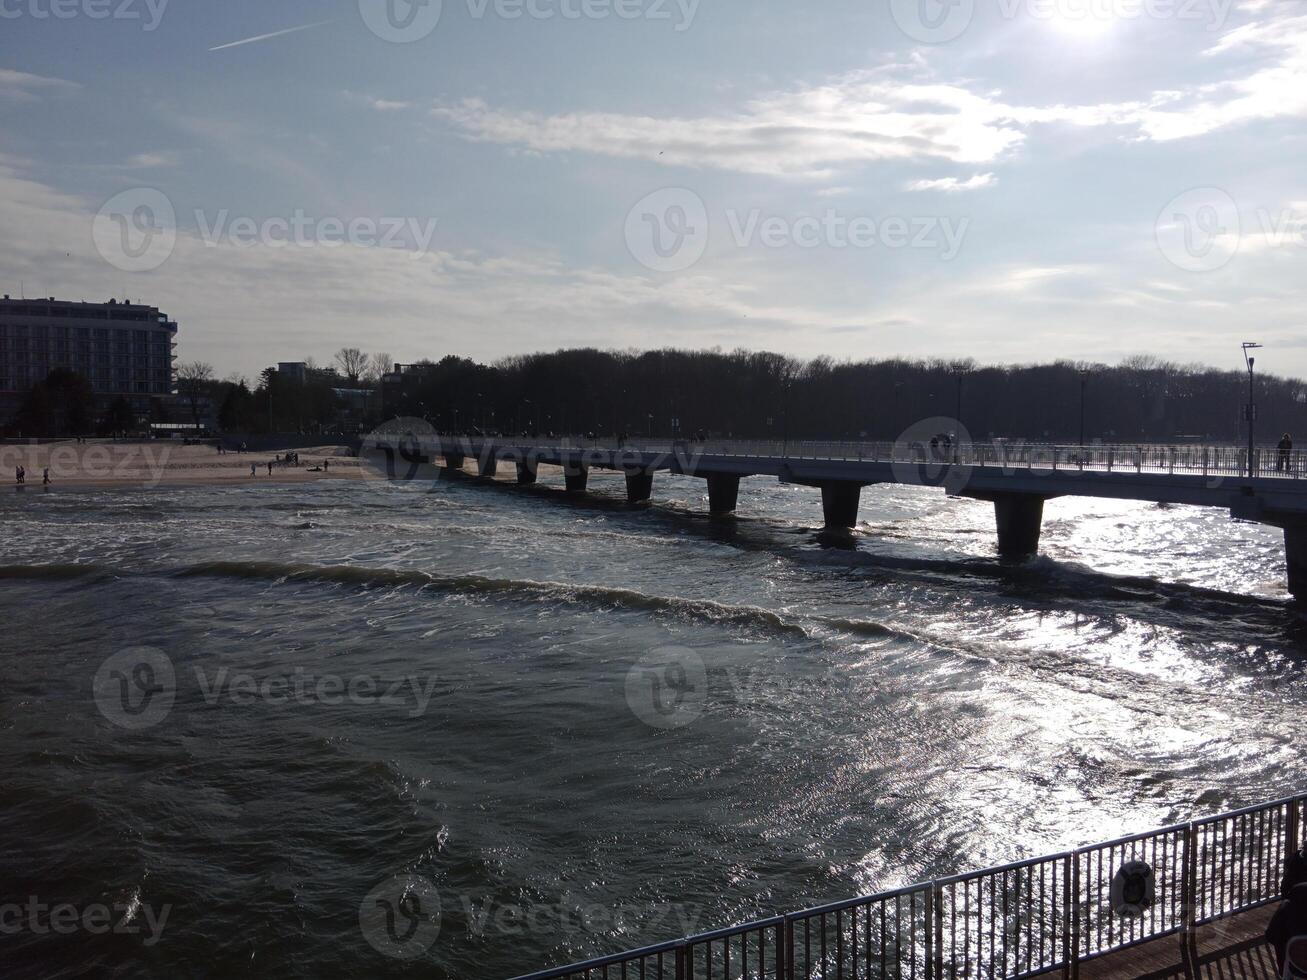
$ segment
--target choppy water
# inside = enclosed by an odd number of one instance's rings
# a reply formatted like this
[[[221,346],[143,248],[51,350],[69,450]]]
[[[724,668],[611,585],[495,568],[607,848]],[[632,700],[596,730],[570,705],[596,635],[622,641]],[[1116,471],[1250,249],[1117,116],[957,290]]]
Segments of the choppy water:
[[[906,486],[867,489],[853,548],[821,545],[819,494],[757,478],[742,485],[738,520],[708,520],[702,481],[659,476],[652,507],[628,508],[616,482],[594,473],[588,500],[461,479],[421,488],[344,482],[283,486],[10,493],[0,498],[0,768],[1,898],[25,908],[0,919],[4,976],[198,975],[499,977],[1122,833],[1301,789],[1307,629],[1284,595],[1282,543],[1275,529],[1234,523],[1221,511],[1066,498],[1047,504],[1043,558],[1019,567],[997,562],[990,506]],[[426,879],[423,910],[441,909],[396,960],[378,917],[406,874]],[[66,934],[47,931],[39,909],[70,903],[81,923]],[[139,931],[89,930],[83,915],[98,905]]]

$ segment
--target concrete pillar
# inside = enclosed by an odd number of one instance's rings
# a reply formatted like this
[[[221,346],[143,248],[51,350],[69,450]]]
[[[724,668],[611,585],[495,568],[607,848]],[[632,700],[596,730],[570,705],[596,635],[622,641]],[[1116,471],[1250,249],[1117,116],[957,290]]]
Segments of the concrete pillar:
[[[736,475],[726,474],[707,474],[707,484],[709,497],[710,513],[715,515],[720,514],[728,514],[734,512],[737,506],[740,477]]]
[[[498,458],[492,455],[488,455],[479,459],[478,464],[478,470],[481,477],[492,478],[496,477]]]
[[[516,462],[517,474],[517,483],[520,485],[532,485],[536,483],[537,477],[537,462],[533,459],[523,459]]]
[[[994,495],[994,503],[998,535],[998,549],[1001,556],[1008,558],[1022,558],[1031,556],[1037,553],[1042,524],[1044,498],[1038,495],[1015,493]]]
[[[821,485],[824,520],[826,528],[854,528],[857,524],[857,518],[860,499],[861,484],[841,481],[825,483]]]
[[[1299,601],[1307,602],[1307,522],[1294,521],[1284,527],[1284,533],[1289,592]]]
[[[566,491],[571,494],[581,494],[586,493],[588,477],[588,468],[583,466],[578,467],[568,466],[564,472]]]
[[[649,500],[652,493],[653,473],[649,471],[634,471],[626,473],[626,485],[628,502],[635,503]]]
[[[444,454],[445,464],[448,469],[453,470],[462,470],[465,461],[465,457],[462,453],[447,451]]]

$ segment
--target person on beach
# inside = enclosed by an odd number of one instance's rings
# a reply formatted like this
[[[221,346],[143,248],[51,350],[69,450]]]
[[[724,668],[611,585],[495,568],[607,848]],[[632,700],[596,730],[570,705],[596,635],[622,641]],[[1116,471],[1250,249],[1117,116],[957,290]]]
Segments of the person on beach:
[[[267,464],[267,469],[269,477],[273,474],[273,462],[269,461]]]
[[[47,486],[51,484],[49,468],[47,466],[43,471],[43,486]]]
[[[250,463],[250,476],[254,478],[257,474],[256,469],[256,464]]]
[[[325,472],[329,471],[329,460],[324,459],[322,466],[323,471]]]

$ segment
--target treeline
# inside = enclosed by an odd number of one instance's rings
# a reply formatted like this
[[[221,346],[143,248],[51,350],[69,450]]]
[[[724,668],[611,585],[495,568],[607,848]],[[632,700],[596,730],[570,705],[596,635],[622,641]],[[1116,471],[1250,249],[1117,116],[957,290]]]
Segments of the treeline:
[[[969,361],[895,359],[839,362],[826,357],[806,361],[775,353],[665,350],[634,352],[576,349],[511,357],[488,365],[453,355],[408,369],[398,390],[386,392],[384,415],[419,416],[448,431],[668,434],[702,433],[747,438],[893,439],[910,425],[931,417],[958,418],[974,438],[1004,437],[1073,442],[1080,438],[1082,419],[1085,439],[1128,442],[1190,439],[1232,441],[1247,437],[1241,415],[1249,394],[1247,372],[1171,363],[1142,355],[1116,365],[1059,361],[1052,364],[985,366]],[[1307,432],[1307,385],[1297,379],[1258,374],[1254,377],[1258,440],[1276,441],[1283,430]]]
[[[132,407],[123,397],[116,398],[102,410],[98,407],[91,383],[85,376],[65,368],[57,368],[25,392],[9,425],[15,432],[30,435],[63,437],[96,434],[105,436],[129,431],[137,425]]]

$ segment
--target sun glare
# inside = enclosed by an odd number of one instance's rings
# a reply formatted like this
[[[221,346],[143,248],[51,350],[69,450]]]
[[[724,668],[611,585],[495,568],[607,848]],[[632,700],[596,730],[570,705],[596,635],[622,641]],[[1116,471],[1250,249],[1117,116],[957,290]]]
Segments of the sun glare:
[[[1050,25],[1059,33],[1069,37],[1088,40],[1100,37],[1108,33],[1115,23],[1116,17],[1104,10],[1077,9],[1060,12],[1050,18]]]

